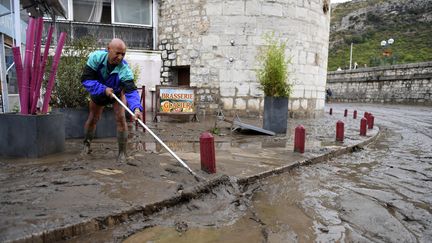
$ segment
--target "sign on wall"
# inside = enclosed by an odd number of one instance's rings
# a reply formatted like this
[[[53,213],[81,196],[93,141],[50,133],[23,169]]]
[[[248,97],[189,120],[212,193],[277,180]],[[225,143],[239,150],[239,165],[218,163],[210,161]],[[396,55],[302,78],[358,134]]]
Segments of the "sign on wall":
[[[156,85],[156,105],[157,115],[196,115],[195,99],[196,95],[196,87],[182,86],[172,86]]]

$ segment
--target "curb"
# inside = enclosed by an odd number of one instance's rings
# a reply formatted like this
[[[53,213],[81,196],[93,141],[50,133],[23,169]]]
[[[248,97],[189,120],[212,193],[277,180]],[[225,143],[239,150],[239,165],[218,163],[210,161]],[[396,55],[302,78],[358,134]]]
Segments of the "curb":
[[[377,139],[380,134],[380,130],[378,126],[378,132],[373,136],[368,139],[357,144],[336,150],[328,152],[322,155],[312,158],[297,162],[293,164],[287,166],[283,166],[272,170],[263,172],[246,178],[239,179],[237,182],[241,185],[245,185],[250,184],[258,180],[266,178],[275,175],[291,171],[293,169],[305,165],[310,165],[325,161],[330,159],[335,158],[341,155],[351,153],[357,151],[367,145],[373,142]]]
[[[102,216],[86,220],[80,223],[68,225],[39,233],[33,234],[29,236],[5,242],[53,242],[62,240],[66,240],[79,235],[92,233],[98,231],[123,223],[135,216],[148,216],[158,212],[165,208],[172,207],[190,201],[191,199],[198,198],[201,194],[208,193],[213,189],[222,184],[227,184],[231,183],[230,178],[226,175],[222,175],[207,182],[203,182],[192,188],[185,189],[180,195],[157,202],[143,206],[134,206],[128,209],[106,216]],[[334,158],[344,154],[352,153],[373,142],[379,137],[381,131],[377,125],[378,130],[376,134],[368,139],[357,144],[328,152],[322,155],[300,161],[290,165],[277,168],[244,178],[239,179],[236,181],[240,186],[244,186],[265,178],[275,175],[291,171],[293,169],[301,166],[314,164]]]

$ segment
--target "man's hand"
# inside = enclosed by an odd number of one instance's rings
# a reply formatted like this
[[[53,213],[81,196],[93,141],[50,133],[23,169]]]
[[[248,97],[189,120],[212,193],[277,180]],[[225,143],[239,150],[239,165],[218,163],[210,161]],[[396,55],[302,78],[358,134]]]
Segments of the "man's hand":
[[[105,94],[109,97],[112,98],[112,94],[114,94],[114,92],[112,88],[107,87],[105,90]]]
[[[142,118],[142,112],[139,110],[141,109],[135,108],[134,112],[135,116],[135,120],[142,120],[143,116]]]

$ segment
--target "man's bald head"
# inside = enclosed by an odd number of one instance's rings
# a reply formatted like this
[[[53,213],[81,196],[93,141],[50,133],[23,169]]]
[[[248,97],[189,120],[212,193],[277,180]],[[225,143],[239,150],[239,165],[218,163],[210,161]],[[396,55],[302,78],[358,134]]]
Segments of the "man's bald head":
[[[108,45],[108,62],[112,65],[117,65],[121,63],[126,53],[126,45],[122,40],[118,38],[113,38]]]

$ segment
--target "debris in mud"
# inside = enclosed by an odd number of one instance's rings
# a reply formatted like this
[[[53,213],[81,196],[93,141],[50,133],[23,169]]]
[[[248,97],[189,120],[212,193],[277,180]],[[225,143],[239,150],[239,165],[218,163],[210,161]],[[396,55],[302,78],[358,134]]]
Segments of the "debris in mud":
[[[184,186],[181,184],[177,186],[177,191],[179,191],[184,190]]]
[[[266,225],[262,220],[257,217],[255,213],[253,213],[253,217],[248,218],[254,221],[263,226]]]
[[[42,172],[47,172],[50,170],[46,167],[42,167],[38,169],[35,171],[39,173]]]
[[[105,175],[123,174],[124,174],[124,172],[120,170],[110,168],[106,168],[106,169],[95,170],[92,172],[94,172]]]
[[[55,180],[51,182],[52,184],[57,185],[61,185],[69,183],[69,181],[63,180]]]
[[[191,205],[189,205],[185,207],[191,211],[200,209],[200,207],[194,204]]]
[[[179,171],[175,169],[171,168],[167,168],[164,170],[170,173],[175,174],[179,173]]]
[[[129,161],[126,163],[128,165],[137,167],[138,165],[136,163]]]
[[[73,167],[65,167],[64,166],[63,171],[67,171],[76,170],[84,169],[84,167],[82,166],[75,166]]]
[[[328,233],[329,231],[329,229],[327,228],[321,227],[317,228],[322,232],[324,233]]]
[[[352,152],[358,152],[364,150],[364,148],[360,146],[355,146],[353,147],[352,148]]]
[[[36,187],[47,187],[48,185],[44,182],[40,183],[36,183],[35,186]]]
[[[174,223],[175,228],[177,232],[183,233],[187,231],[188,229],[188,224],[186,222],[182,221],[178,221]]]

